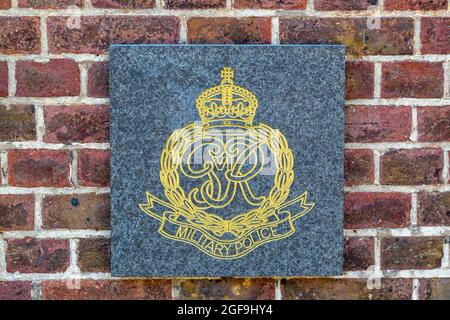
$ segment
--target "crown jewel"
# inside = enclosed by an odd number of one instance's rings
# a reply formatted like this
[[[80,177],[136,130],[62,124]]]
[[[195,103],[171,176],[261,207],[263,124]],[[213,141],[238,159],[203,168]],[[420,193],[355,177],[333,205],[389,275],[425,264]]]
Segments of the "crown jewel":
[[[196,101],[196,105],[202,121],[203,125],[218,124],[226,124],[236,122],[251,125],[258,106],[258,101],[255,95],[247,89],[234,84],[234,70],[229,67],[223,67],[221,71],[221,84],[213,87],[206,90],[199,95]]]

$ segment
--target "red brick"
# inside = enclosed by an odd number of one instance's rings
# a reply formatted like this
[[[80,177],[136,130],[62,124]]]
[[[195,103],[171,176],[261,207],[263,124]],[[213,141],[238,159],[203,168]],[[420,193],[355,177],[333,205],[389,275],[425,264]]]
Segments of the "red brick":
[[[102,8],[114,8],[137,9],[143,9],[154,8],[155,4],[155,0],[141,0],[137,1],[123,0],[91,0],[91,3],[93,7]]]
[[[103,187],[109,186],[110,166],[110,154],[109,150],[93,150],[85,149],[80,151],[78,159],[78,178],[80,185],[84,186]]]
[[[45,133],[43,138],[45,142],[54,143],[64,143],[81,142],[85,143],[94,142],[100,143],[109,141],[109,114],[107,106],[73,105],[75,106],[46,106],[44,109]]]
[[[410,61],[403,61],[399,62],[395,62],[383,63],[382,68],[382,73],[381,94],[383,98],[441,98],[443,95],[443,83],[444,79],[442,63],[437,63]]]
[[[6,10],[10,8],[11,8],[11,0],[0,0],[0,10]]]
[[[6,61],[0,61],[0,97],[4,97],[8,96],[8,66]]]
[[[412,279],[381,279],[381,286],[378,290],[377,288],[369,289],[368,284],[369,279],[344,279],[322,278],[302,278],[298,279],[281,280],[281,285],[282,295],[283,299],[292,300],[402,300],[411,299],[412,293]]]
[[[68,240],[43,239],[29,238],[22,239],[12,239],[6,240],[7,244],[6,260],[8,272],[35,273],[50,273],[63,272],[68,268],[70,255],[69,248],[69,244]]]
[[[422,300],[450,300],[450,278],[438,278],[434,279],[419,279],[419,298]]]
[[[229,17],[213,18],[206,18],[201,17],[197,18],[192,18],[188,20],[188,43],[195,43],[240,44],[247,44],[271,43],[271,22],[270,18],[262,17],[233,18]]]
[[[450,141],[450,106],[443,106],[441,107],[425,107],[417,109],[418,125],[418,140],[420,141],[433,142]]]
[[[345,137],[346,142],[355,143],[378,142],[405,142],[409,140],[412,123],[411,109],[408,107],[371,106],[348,106],[345,110]]]
[[[307,0],[234,0],[233,7],[239,9],[269,9],[274,10],[278,9],[287,10],[293,9],[298,10],[302,10],[306,8]]]
[[[80,93],[80,71],[76,62],[69,59],[53,59],[48,62],[18,61],[16,65],[16,72],[17,88],[16,95],[23,97],[43,97],[66,96],[78,96]]]
[[[0,195],[0,232],[6,231],[21,230],[32,230],[34,227],[34,195]]]
[[[421,52],[424,54],[450,54],[450,18],[429,17],[431,18],[421,18]]]
[[[40,52],[40,17],[24,17],[0,17],[0,54],[31,54]]]
[[[344,271],[360,271],[367,270],[369,267],[374,265],[374,238],[365,238],[349,237],[345,239],[344,246]]]
[[[413,20],[409,18],[381,18],[381,26],[379,29],[375,28],[369,29],[368,25],[367,18],[280,18],[280,42],[283,44],[342,44],[346,46],[348,55],[386,55],[413,54],[413,43],[414,27]]]
[[[381,269],[399,270],[420,269],[434,269],[440,267],[443,254],[443,238],[421,237],[403,237],[393,238],[383,238],[381,242]]]
[[[63,187],[70,186],[69,179],[69,154],[67,151],[27,149],[28,150],[12,150],[8,152],[8,178],[10,186],[35,187]]]
[[[221,8],[225,8],[226,4],[226,0],[165,0],[165,6],[170,9],[208,9]]]
[[[48,195],[44,197],[42,206],[43,210],[42,217],[44,229],[86,229],[107,230],[110,228],[109,213],[110,206],[108,194],[98,194],[92,193],[90,194],[53,195]]]
[[[0,300],[31,300],[31,295],[32,283],[28,281],[0,281]]]
[[[357,193],[346,193],[344,200],[344,222],[345,228],[350,229],[373,228],[397,228],[409,226],[411,206],[411,197],[409,194],[395,193]]]
[[[252,279],[248,278],[244,279],[222,278],[224,279],[211,280],[203,279],[191,279],[181,280],[176,283],[176,286],[182,300],[214,300],[225,299],[258,300],[269,300],[275,298],[275,279],[262,279],[264,278]]]
[[[384,9],[389,11],[398,10],[412,11],[413,10],[447,10],[447,0],[384,0]]]
[[[422,192],[418,194],[418,203],[417,208],[418,224],[426,226],[444,226],[442,225],[450,226],[450,192]]]
[[[86,239],[80,239],[78,247],[78,266],[82,272],[110,272],[110,240],[106,238],[88,238]]]
[[[423,148],[425,149],[400,149],[387,151],[386,153],[381,156],[380,166],[381,176],[381,183],[388,185],[411,185],[434,184],[439,184],[440,182],[443,168],[443,153],[441,149]]]
[[[367,7],[377,5],[377,0],[314,0],[314,9],[320,11],[339,11],[362,10],[367,10]]]
[[[95,16],[81,17],[80,28],[68,28],[66,27],[68,17],[55,17],[47,18],[48,28],[48,32],[49,52],[54,53],[88,53],[99,54],[107,52],[109,45],[115,43],[176,43],[179,37],[179,18],[168,16],[161,17],[155,16]]]
[[[0,105],[0,141],[23,141],[36,140],[36,134],[35,111],[34,106],[30,105],[20,105],[4,106]]]
[[[169,300],[172,298],[171,291],[171,280],[158,280],[81,280],[77,283],[76,281],[43,281],[41,285],[42,289],[42,298],[46,300]]]
[[[94,63],[89,67],[88,72],[88,96],[93,97],[109,97],[109,69],[108,62],[97,62],[99,63]]]
[[[83,5],[83,1],[81,0],[18,0],[18,6],[22,8],[48,9],[62,9],[70,7],[75,7],[73,6],[82,7]]]
[[[374,90],[374,67],[373,63],[369,62],[361,61],[347,61],[345,67],[346,78],[346,82],[345,89],[346,99],[368,99],[373,98]]]
[[[345,185],[348,186],[371,184],[374,182],[374,164],[373,151],[364,149],[358,150],[345,150],[345,161],[344,165],[345,181]]]

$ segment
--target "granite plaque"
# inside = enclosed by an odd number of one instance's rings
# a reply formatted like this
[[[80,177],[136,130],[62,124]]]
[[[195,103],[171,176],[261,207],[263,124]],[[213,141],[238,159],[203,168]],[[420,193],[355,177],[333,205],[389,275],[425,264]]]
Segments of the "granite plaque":
[[[335,45],[280,46],[250,45],[238,46],[218,45],[113,45],[110,49],[110,103],[112,254],[112,274],[116,276],[287,276],[339,275],[342,271],[343,253],[343,173],[344,47]]]

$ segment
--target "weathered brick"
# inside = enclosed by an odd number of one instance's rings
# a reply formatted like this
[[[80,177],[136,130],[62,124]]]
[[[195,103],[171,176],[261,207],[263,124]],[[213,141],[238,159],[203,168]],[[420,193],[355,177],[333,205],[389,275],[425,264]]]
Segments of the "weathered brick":
[[[40,52],[40,17],[28,17],[24,16],[22,17],[0,17],[0,54],[31,54]]]
[[[369,289],[368,284],[369,280],[363,279],[344,279],[322,278],[301,278],[297,279],[281,280],[281,286],[283,299],[294,300],[382,300],[402,300],[411,299],[412,291],[412,279],[381,279],[381,287],[378,289]]]
[[[87,238],[85,239],[80,239],[78,247],[78,266],[82,272],[110,272],[110,240],[106,238]]]
[[[45,142],[54,143],[63,143],[82,142],[86,143],[93,142],[99,142],[97,143],[107,142],[109,138],[109,114],[107,106],[73,105],[75,106],[48,106],[44,107],[45,134],[43,138]]]
[[[447,10],[447,0],[384,0],[384,9],[389,11],[398,10],[438,10]]]
[[[417,109],[418,125],[418,140],[421,141],[433,142],[450,141],[450,106],[443,106],[441,107],[422,107]]]
[[[374,181],[374,159],[372,150],[361,149],[357,150],[345,150],[345,160],[344,164],[345,182],[345,186],[350,186],[368,184],[372,184]]]
[[[344,246],[344,271],[352,271],[367,270],[369,267],[374,265],[374,238],[365,238],[349,237],[345,239]]]
[[[408,107],[371,106],[348,106],[345,110],[345,138],[346,142],[355,143],[378,142],[405,142],[409,140],[412,123],[411,109]]]
[[[0,97],[4,97],[8,96],[8,66],[6,61],[0,61]]]
[[[10,239],[6,240],[7,244],[6,260],[8,272],[35,273],[50,273],[63,272],[68,268],[70,255],[69,248],[69,244],[68,240],[45,239],[27,238],[22,239]]]
[[[367,10],[367,7],[377,5],[377,0],[314,0],[314,9],[321,11],[339,11],[362,10]]]
[[[383,238],[381,242],[381,268],[384,269],[398,270],[415,269],[434,269],[440,267],[443,254],[443,238],[421,237],[390,237],[388,238]]]
[[[367,18],[280,18],[280,42],[283,44],[312,44],[316,43],[323,44],[334,44],[339,43],[347,46],[347,53],[350,55],[386,55],[413,54],[413,43],[414,27],[413,20],[409,18],[381,18],[381,24],[380,28],[374,28],[370,29],[367,22]]]
[[[364,61],[347,61],[345,67],[345,72],[346,76],[345,89],[346,99],[368,99],[373,98],[374,90],[374,67],[373,63]]]
[[[0,10],[6,10],[10,8],[11,8],[11,0],[0,0]]]
[[[249,278],[243,279],[223,278],[225,279],[212,280],[200,279],[179,280],[176,284],[177,289],[180,295],[180,299],[188,300],[203,299],[201,300],[216,299],[214,300],[223,299],[261,300],[267,300],[274,299],[275,295],[275,279],[262,279],[264,278],[252,279]]]
[[[0,300],[31,300],[31,293],[32,285],[30,281],[0,281]]]
[[[115,8],[136,9],[141,9],[154,8],[155,4],[155,0],[101,0],[91,0],[91,3],[93,7],[102,8]]]
[[[386,98],[441,98],[443,95],[443,83],[444,79],[442,63],[438,63],[411,61],[402,61],[400,62],[393,62],[383,63],[382,70],[381,97]]]
[[[0,141],[19,141],[36,140],[36,134],[35,111],[34,106],[30,105],[22,105],[4,106],[0,105]]]
[[[41,285],[42,289],[42,298],[46,300],[167,300],[172,299],[171,290],[171,281],[159,279],[157,280],[95,280],[65,281],[43,281]]]
[[[424,54],[450,54],[450,18],[436,17],[425,17],[421,19],[421,52]]]
[[[390,150],[381,156],[380,167],[381,183],[388,185],[410,185],[433,184],[438,184],[440,183],[443,166],[443,154],[441,149],[425,148],[421,149],[402,149]]]
[[[97,62],[99,63],[94,63],[89,67],[88,72],[88,96],[93,97],[109,97],[109,71],[108,62]]]
[[[409,221],[411,208],[411,197],[409,194],[395,193],[362,193],[346,193],[344,200],[344,224],[346,229],[375,228],[394,228],[405,227],[409,225]]]
[[[34,226],[34,195],[0,195],[0,232],[4,231],[21,230],[32,230]]]
[[[450,192],[420,192],[417,197],[418,201],[417,209],[418,223],[419,225],[430,226],[444,226],[442,225],[450,226]]]
[[[258,1],[252,0],[234,0],[233,7],[239,9],[269,9],[273,10],[277,9],[288,10],[293,9],[298,10],[302,10],[306,8],[307,0],[256,0]]]
[[[110,206],[108,194],[93,194],[52,195],[48,195],[43,198],[43,229],[89,229],[106,230],[110,228],[109,217],[109,210]]]
[[[226,0],[166,0],[165,2],[165,6],[170,9],[208,9],[221,8],[225,8],[226,4]]]
[[[192,18],[188,20],[188,43],[195,43],[240,44],[267,43],[271,43],[271,18],[261,17],[231,18],[232,17],[208,18],[198,17],[200,18]]]
[[[168,16],[159,17],[155,16],[95,16],[81,17],[80,28],[69,28],[66,26],[68,17],[55,17],[47,18],[49,50],[52,53],[87,53],[100,54],[106,52],[110,44],[117,43],[176,43],[179,37],[179,18]]]
[[[447,90],[448,93],[449,91],[449,97],[450,95],[450,81],[448,81],[446,90]],[[446,69],[446,73],[449,74],[450,74],[450,64],[447,64]]]
[[[8,152],[8,178],[10,186],[35,187],[62,187],[69,186],[69,175],[70,171],[69,166],[69,153],[66,151],[35,149],[28,149],[24,150],[12,150]]]
[[[110,154],[109,150],[95,150],[85,149],[80,151],[78,159],[78,178],[80,185],[84,186],[88,186],[103,187],[109,186],[110,166]]]
[[[16,74],[17,86],[16,95],[23,97],[43,97],[66,96],[78,96],[80,93],[80,71],[76,62],[69,59],[53,59],[48,62],[20,61],[16,62]]]
[[[47,9],[62,9],[67,8],[73,6],[82,7],[83,5],[83,1],[81,0],[18,0],[18,6],[24,8]]]
[[[422,300],[450,300],[450,278],[438,278],[434,279],[419,279],[419,298]]]

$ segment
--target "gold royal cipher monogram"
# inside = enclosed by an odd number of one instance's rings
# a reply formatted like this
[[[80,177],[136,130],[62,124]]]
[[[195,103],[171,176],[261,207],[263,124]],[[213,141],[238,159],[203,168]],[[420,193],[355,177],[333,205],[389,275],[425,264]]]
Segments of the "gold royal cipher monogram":
[[[234,69],[224,66],[221,71],[221,84],[206,90],[197,97],[196,104],[202,123],[192,123],[173,132],[168,139],[160,157],[160,179],[167,201],[161,200],[147,192],[147,203],[138,205],[146,214],[160,221],[159,233],[167,238],[191,244],[210,256],[219,259],[233,259],[242,257],[263,244],[291,236],[296,231],[293,222],[307,213],[313,208],[315,204],[307,202],[307,191],[291,200],[287,200],[294,179],[293,154],[284,135],[278,130],[273,129],[264,124],[252,125],[259,104],[256,96],[248,90],[234,84]],[[261,176],[270,177],[270,186],[262,191],[253,182]],[[227,217],[231,209],[236,207],[244,211]],[[194,182],[195,186],[186,191],[182,188]],[[259,193],[267,193],[262,195],[255,193],[253,189],[258,189]],[[240,203],[232,205],[239,198]],[[242,203],[249,207],[245,209]]]

